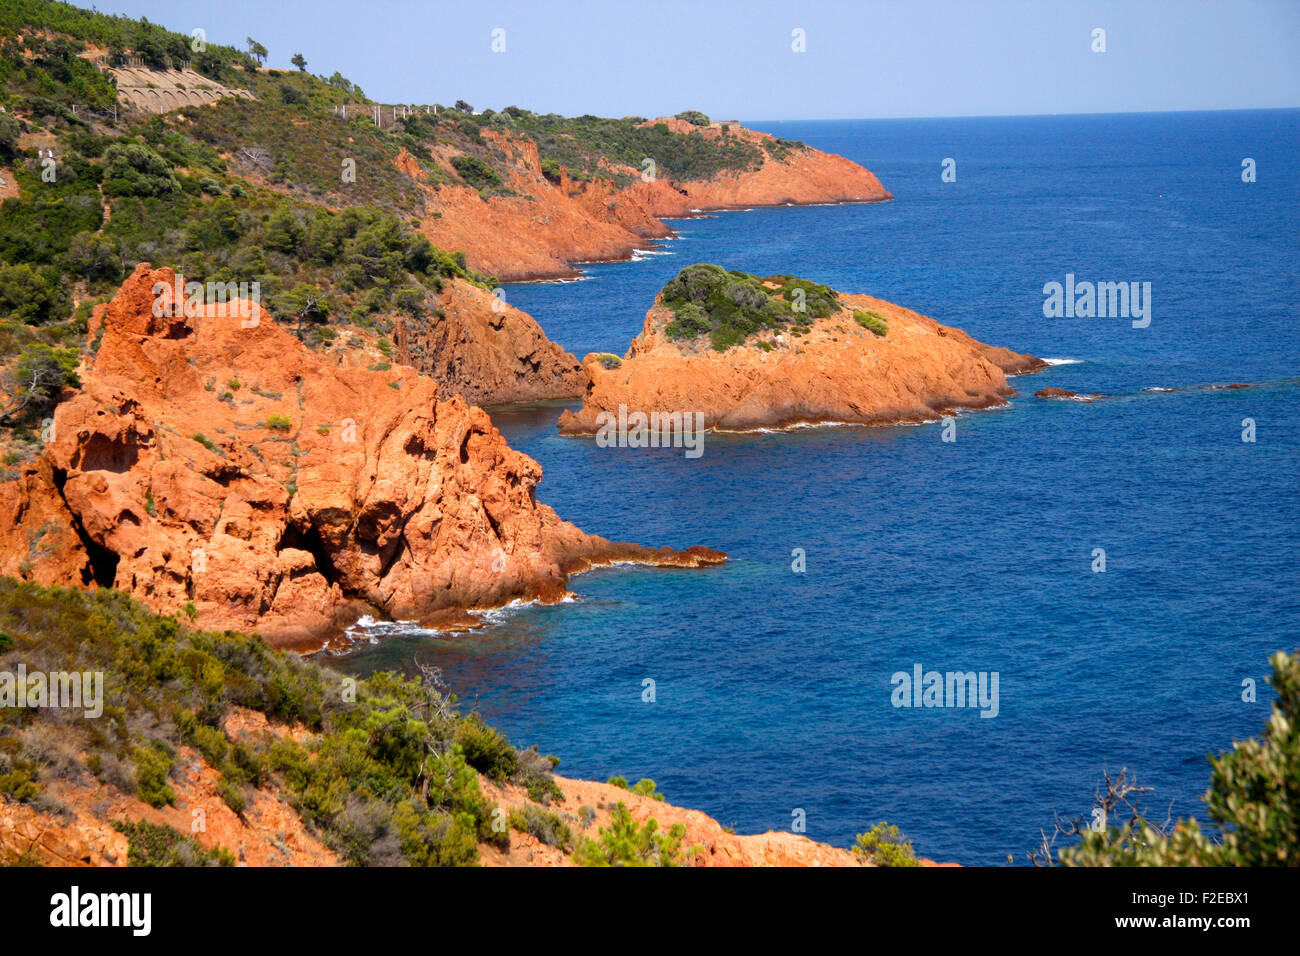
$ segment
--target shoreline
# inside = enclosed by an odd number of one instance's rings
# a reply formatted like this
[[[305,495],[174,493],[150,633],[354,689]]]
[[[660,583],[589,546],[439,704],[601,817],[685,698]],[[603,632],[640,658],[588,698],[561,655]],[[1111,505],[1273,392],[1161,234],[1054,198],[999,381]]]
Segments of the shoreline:
[[[566,261],[566,269],[550,272],[535,270],[524,273],[519,277],[496,276],[497,281],[505,285],[579,281],[588,277],[578,267],[584,265],[611,265],[638,261],[636,254],[640,247],[630,245],[625,253],[614,257],[587,260],[575,259]],[[663,224],[673,221],[689,221],[714,218],[713,213],[726,212],[747,212],[759,210],[802,207],[826,207],[860,205],[874,205],[895,201],[895,197],[889,193],[886,198],[872,199],[852,199],[827,202],[807,202],[753,203],[700,207],[700,213],[686,216],[670,216],[656,217]],[[644,242],[651,243],[681,241],[681,237],[669,226],[674,235],[645,237]]]

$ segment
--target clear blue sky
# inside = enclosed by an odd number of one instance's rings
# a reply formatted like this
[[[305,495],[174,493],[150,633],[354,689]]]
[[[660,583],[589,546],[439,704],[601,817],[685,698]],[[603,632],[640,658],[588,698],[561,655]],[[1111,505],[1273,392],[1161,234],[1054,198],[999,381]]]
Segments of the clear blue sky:
[[[896,2],[825,0],[730,2],[663,0],[552,3],[544,0],[462,0],[426,3],[398,0],[108,0],[100,9],[153,20],[183,33],[202,26],[211,41],[241,45],[250,34],[270,50],[269,65],[288,67],[292,53],[303,52],[313,73],[343,72],[379,102],[450,103],[461,97],[478,109],[516,105],[547,113],[658,116],[696,107],[718,118],[769,119],[868,118],[1243,108],[1300,106],[1300,0],[1128,0],[1122,3],[1087,0],[900,0]],[[1105,28],[1107,53],[1091,52],[1092,30]],[[807,52],[793,53],[791,32],[805,30]],[[505,53],[491,51],[493,29],[505,30]]]

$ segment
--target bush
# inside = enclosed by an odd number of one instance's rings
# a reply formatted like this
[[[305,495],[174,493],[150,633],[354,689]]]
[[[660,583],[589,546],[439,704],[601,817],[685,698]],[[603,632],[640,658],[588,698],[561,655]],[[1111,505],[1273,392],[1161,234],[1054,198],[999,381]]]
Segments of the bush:
[[[630,788],[630,792],[662,802],[665,800],[664,794],[658,792],[654,780],[647,778],[643,778]]]
[[[519,767],[515,750],[501,733],[486,725],[477,714],[472,714],[458,725],[455,740],[463,752],[465,761],[476,770],[498,783],[505,782],[515,775]]]
[[[573,838],[570,828],[554,813],[540,809],[530,804],[525,806],[520,810],[512,810],[509,816],[510,826],[521,832],[529,833],[543,843],[564,850],[572,846]]]
[[[860,326],[883,338],[887,333],[888,327],[887,321],[877,313],[873,311],[854,310],[854,319]]]
[[[133,755],[136,770],[137,794],[144,802],[155,807],[174,804],[176,796],[168,781],[173,764],[173,759],[160,742],[155,741],[148,745],[141,745],[134,748]]]
[[[113,143],[105,152],[105,161],[103,189],[107,195],[122,197],[144,197],[173,196],[181,192],[181,185],[173,173],[172,164],[152,149],[140,143]]]
[[[674,118],[688,122],[693,125],[702,127],[709,126],[711,122],[710,118],[705,114],[696,110],[688,110],[676,114]]]
[[[117,820],[113,827],[128,838],[128,865],[134,867],[162,867],[235,866],[235,860],[231,852],[223,848],[205,850],[197,841],[168,825],[154,824],[141,820],[126,822]]]
[[[27,324],[42,324],[52,319],[61,303],[62,293],[57,277],[52,271],[44,268],[34,268],[24,262],[13,266],[0,266],[0,314],[11,321]]]
[[[877,866],[888,867],[912,867],[920,865],[916,858],[911,841],[904,838],[897,826],[881,821],[873,826],[868,832],[857,835],[853,851],[860,857]]]
[[[684,824],[673,824],[666,834],[659,832],[659,824],[653,817],[640,826],[633,821],[625,803],[619,802],[611,811],[610,825],[599,830],[597,839],[585,838],[574,855],[574,861],[583,866],[676,866],[681,864],[681,844],[686,832]]]
[[[827,286],[785,275],[762,278],[746,273],[726,270],[713,264],[697,264],[685,268],[661,289],[661,302],[673,312],[674,318],[665,325],[665,333],[670,340],[687,341],[708,334],[714,349],[720,351],[743,342],[751,335],[762,330],[792,326],[796,329],[807,327],[813,319],[826,317],[841,310],[837,294]]]
[[[289,431],[292,426],[291,418],[278,414],[272,414],[265,420],[265,426],[268,430],[281,431]]]
[[[1130,821],[1095,828],[1077,821],[1074,828],[1082,837],[1078,845],[1061,851],[1060,863],[1069,866],[1295,866],[1300,859],[1300,708],[1300,654],[1279,652],[1269,660],[1274,670],[1270,682],[1277,694],[1262,737],[1234,743],[1233,749],[1210,759],[1212,769],[1210,787],[1204,797],[1211,823],[1204,831],[1196,820],[1181,820],[1168,830],[1150,823],[1134,807]]]
[[[453,157],[452,164],[457,172],[467,184],[479,191],[498,189],[502,184],[501,176],[489,165],[477,156],[465,155]]]
[[[65,389],[77,387],[80,383],[75,371],[80,359],[75,348],[59,348],[41,343],[25,347],[14,366],[4,374],[5,389],[9,394],[8,404],[0,410],[0,423],[34,423],[51,413]]]

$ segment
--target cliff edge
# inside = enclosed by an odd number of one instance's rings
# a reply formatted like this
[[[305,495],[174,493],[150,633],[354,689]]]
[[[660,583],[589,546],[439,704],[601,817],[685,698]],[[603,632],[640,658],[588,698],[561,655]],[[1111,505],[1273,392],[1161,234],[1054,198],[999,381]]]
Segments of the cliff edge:
[[[442,401],[437,384],[406,367],[380,371],[334,367],[245,301],[156,314],[154,290],[174,283],[173,271],[140,264],[103,313],[97,352],[81,374],[82,388],[56,408],[43,453],[0,487],[0,574],[45,584],[117,587],[164,614],[186,610],[203,626],[255,629],[284,646],[319,647],[322,633],[349,623],[363,612],[436,624],[473,624],[466,611],[521,600],[556,601],[565,595],[568,575],[597,564],[624,560],[688,568],[723,561],[726,556],[706,548],[654,550],[586,534],[534,498],[542,468],[507,445],[486,414],[457,396]]]
[[[561,415],[558,428],[565,434],[594,434],[621,414],[700,413],[704,428],[740,431],[808,423],[891,424],[932,420],[956,410],[994,407],[1015,393],[1005,377],[1046,367],[1040,359],[976,341],[966,333],[889,302],[865,295],[849,295],[791,276],[758,277],[706,265],[689,266],[663,288],[625,358],[589,354],[583,365],[589,380],[581,409]]]

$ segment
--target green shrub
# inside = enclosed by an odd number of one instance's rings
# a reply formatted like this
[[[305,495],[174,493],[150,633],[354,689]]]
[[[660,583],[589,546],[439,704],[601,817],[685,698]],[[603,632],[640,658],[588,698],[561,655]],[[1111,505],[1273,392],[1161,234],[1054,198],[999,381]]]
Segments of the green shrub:
[[[173,765],[173,759],[160,742],[155,741],[148,745],[139,745],[132,751],[136,770],[137,794],[145,803],[155,807],[174,804],[177,795],[168,782]]]
[[[666,833],[659,833],[659,823],[653,818],[638,826],[632,819],[625,803],[619,802],[611,811],[610,826],[600,828],[597,839],[585,838],[574,855],[574,861],[583,866],[676,866],[682,863],[681,844],[686,832],[684,824],[673,824]]]
[[[501,188],[502,182],[500,174],[482,159],[472,155],[454,156],[451,163],[457,172],[468,185],[481,192]]]
[[[471,714],[461,722],[457,728],[455,740],[460,747],[468,764],[495,782],[502,783],[514,776],[519,768],[515,750],[501,733],[485,724],[477,714]]]
[[[107,195],[122,197],[144,197],[173,196],[181,192],[181,184],[174,174],[171,163],[146,145],[139,143],[113,143],[104,153],[103,189]]]
[[[1195,819],[1179,821],[1167,830],[1149,822],[1133,807],[1131,818],[1119,825],[1108,817],[1108,825],[1097,828],[1078,821],[1073,829],[1082,833],[1079,844],[1061,851],[1059,861],[1065,866],[1295,866],[1300,859],[1300,708],[1300,654],[1279,652],[1270,659],[1273,671],[1270,681],[1277,695],[1262,737],[1236,742],[1231,750],[1209,759],[1212,767],[1210,787],[1203,797],[1211,823],[1204,830]]]
[[[712,264],[696,264],[685,268],[661,290],[661,303],[672,311],[675,317],[665,325],[665,333],[670,340],[683,341],[709,335],[714,349],[720,351],[742,343],[751,335],[762,330],[792,327],[796,330],[809,326],[814,319],[827,317],[841,310],[836,292],[826,286],[786,275],[771,276],[763,279],[747,273],[727,270]]]
[[[657,791],[655,782],[651,779],[647,778],[643,778],[630,788],[630,792],[662,802],[665,800],[665,796]]]
[[[881,821],[873,826],[868,832],[857,835],[854,851],[858,856],[877,866],[888,867],[912,867],[920,865],[915,855],[911,841],[904,838],[897,826]]]
[[[18,802],[29,801],[41,792],[42,788],[37,779],[37,771],[35,763],[28,760],[12,759],[11,768],[7,773],[0,773],[0,793]]]
[[[888,329],[888,323],[883,317],[874,311],[854,310],[853,315],[856,322],[861,326],[876,335],[882,337],[886,336]]]
[[[265,420],[265,426],[268,430],[283,431],[289,431],[292,426],[291,418],[278,414],[272,414]]]
[[[574,844],[571,829],[554,813],[529,804],[520,809],[512,810],[509,815],[510,826],[521,832],[529,833],[543,843],[566,851]]]
[[[155,824],[141,820],[115,822],[113,827],[128,838],[128,865],[134,867],[163,867],[234,866],[236,862],[232,853],[222,847],[207,851],[194,839],[165,824]]]

